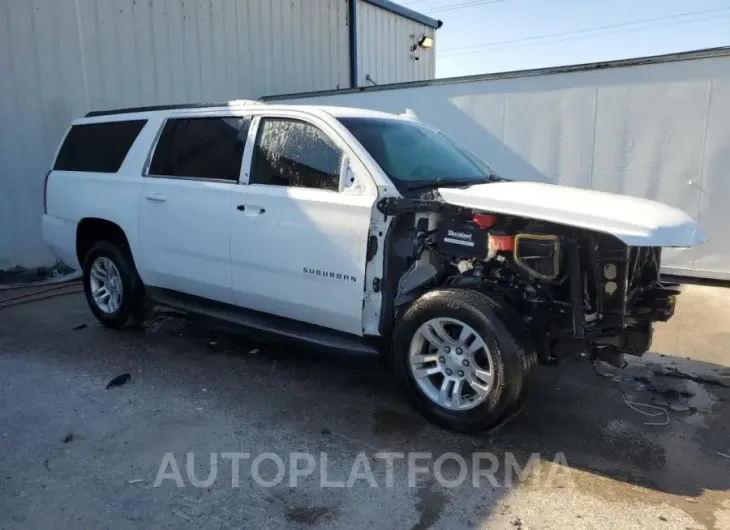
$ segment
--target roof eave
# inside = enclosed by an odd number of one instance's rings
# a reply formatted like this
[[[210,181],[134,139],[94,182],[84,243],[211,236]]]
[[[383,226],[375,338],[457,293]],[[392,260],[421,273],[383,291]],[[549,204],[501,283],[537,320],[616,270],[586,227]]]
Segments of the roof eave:
[[[435,29],[439,29],[443,25],[442,21],[434,19],[425,15],[396,3],[390,0],[362,0],[368,3],[417,22]]]

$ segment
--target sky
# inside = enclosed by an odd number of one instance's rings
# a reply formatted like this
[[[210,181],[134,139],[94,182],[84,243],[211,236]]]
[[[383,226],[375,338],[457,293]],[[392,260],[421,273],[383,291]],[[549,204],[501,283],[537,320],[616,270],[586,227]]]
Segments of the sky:
[[[436,37],[436,74],[439,78],[637,57],[730,45],[730,0],[614,0],[601,2],[591,0],[442,0],[397,0],[403,5],[444,22]]]

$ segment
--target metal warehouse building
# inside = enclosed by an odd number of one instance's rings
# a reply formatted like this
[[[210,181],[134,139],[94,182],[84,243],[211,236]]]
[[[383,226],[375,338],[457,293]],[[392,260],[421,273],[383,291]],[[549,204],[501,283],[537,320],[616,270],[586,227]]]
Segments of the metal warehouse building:
[[[88,110],[161,104],[253,98],[269,95],[432,79],[435,74],[435,48],[433,39],[439,22],[387,0],[0,0],[0,271],[14,266],[33,267],[51,264],[52,260],[42,244],[40,229],[43,180],[55,150],[71,120],[84,115]]]

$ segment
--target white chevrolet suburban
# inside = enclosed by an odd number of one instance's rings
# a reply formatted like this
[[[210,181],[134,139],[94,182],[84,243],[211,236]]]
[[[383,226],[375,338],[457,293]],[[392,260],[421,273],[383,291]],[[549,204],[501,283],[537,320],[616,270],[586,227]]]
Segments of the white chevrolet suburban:
[[[143,317],[147,301],[222,319],[281,337],[353,353],[387,355],[417,407],[428,419],[457,430],[476,433],[500,421],[520,404],[535,364],[582,352],[620,367],[624,354],[642,355],[650,347],[653,323],[672,316],[678,287],[659,279],[661,247],[689,247],[706,239],[694,221],[679,210],[647,200],[541,183],[508,181],[443,133],[410,117],[348,108],[276,105],[242,101],[221,104],[154,107],[95,112],[73,122],[60,146],[45,183],[43,226],[45,242],[60,261],[83,270],[84,289],[92,312],[103,324],[117,329],[134,316]]]

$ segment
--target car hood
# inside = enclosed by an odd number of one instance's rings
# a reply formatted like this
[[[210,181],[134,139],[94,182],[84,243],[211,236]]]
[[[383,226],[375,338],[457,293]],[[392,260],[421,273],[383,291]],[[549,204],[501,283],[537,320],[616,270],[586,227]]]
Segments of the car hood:
[[[633,246],[689,247],[706,242],[706,236],[693,219],[681,210],[650,200],[591,190],[534,182],[498,182],[476,185],[466,188],[438,188],[444,201],[454,205],[495,213],[507,214],[600,232],[613,235],[628,245]]]

